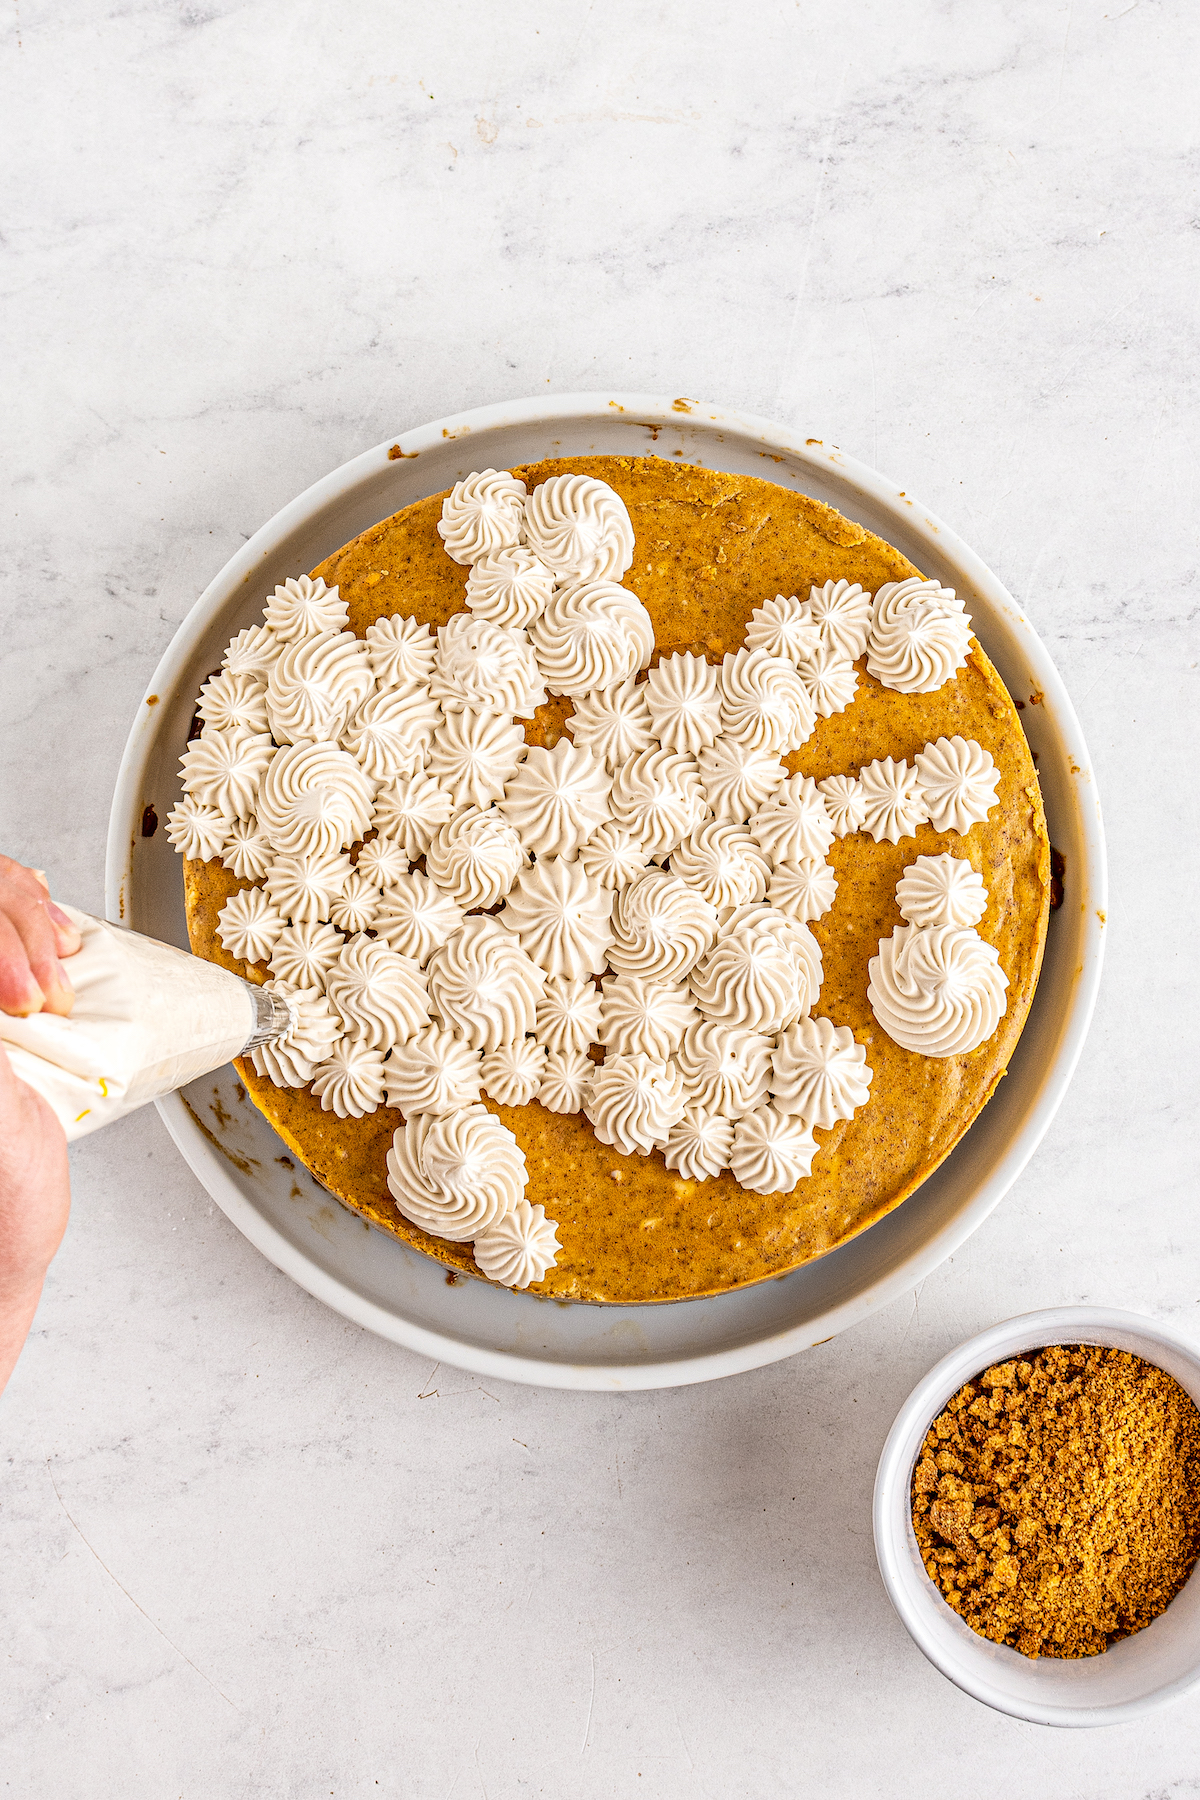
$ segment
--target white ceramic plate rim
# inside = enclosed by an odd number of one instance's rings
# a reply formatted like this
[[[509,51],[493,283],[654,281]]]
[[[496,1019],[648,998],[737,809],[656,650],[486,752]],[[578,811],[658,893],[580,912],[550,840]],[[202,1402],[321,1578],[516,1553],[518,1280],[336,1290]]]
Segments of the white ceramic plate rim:
[[[1095,1003],[1102,959],[1106,872],[1100,808],[1093,789],[1090,806],[1078,808],[1084,866],[1077,874],[1092,914],[1083,927],[1083,952],[1051,1064],[1027,1119],[965,1205],[919,1247],[824,1313],[785,1330],[695,1356],[575,1363],[487,1348],[399,1317],[320,1267],[266,1219],[231,1178],[229,1167],[205,1136],[179,1094],[157,1103],[172,1137],[206,1189],[249,1240],[280,1269],[343,1315],[409,1348],[482,1374],[534,1384],[583,1389],[638,1389],[706,1381],[760,1367],[827,1340],[913,1286],[955,1250],[995,1207],[1033,1154],[1060,1103],[1080,1055]],[[653,430],[679,425],[681,412],[719,439],[723,432],[760,442],[765,456],[778,455],[849,484],[894,520],[898,531],[921,540],[933,555],[952,561],[975,591],[1006,618],[1032,679],[1045,696],[1062,748],[1082,771],[1090,769],[1086,747],[1067,692],[1045,648],[1003,585],[955,533],[893,482],[832,447],[755,416],[695,402],[607,392],[508,401],[462,413],[390,437],[311,486],[256,532],[209,585],[181,624],[155,672],[146,697],[172,695],[185,673],[192,645],[233,590],[251,582],[263,561],[308,519],[378,474],[395,446],[407,457],[495,428],[544,425],[548,435],[559,423],[610,420],[614,413]],[[143,704],[126,743],[111,810],[106,873],[106,909],[113,921],[124,920],[147,763],[153,746],[153,719]]]
[[[913,1605],[906,1577],[912,1572],[901,1546],[913,1539],[909,1501],[912,1468],[930,1422],[967,1380],[996,1361],[1004,1361],[1028,1348],[1067,1343],[1116,1344],[1153,1363],[1165,1352],[1183,1358],[1194,1373],[1194,1397],[1200,1405],[1200,1349],[1187,1337],[1161,1322],[1122,1310],[1099,1307],[1070,1306],[1031,1312],[999,1323],[960,1344],[937,1363],[911,1392],[898,1414],[882,1450],[873,1495],[873,1534],[880,1573],[891,1603],[922,1654],[955,1685],[991,1708],[1036,1724],[1080,1729],[1131,1722],[1200,1685],[1200,1656],[1188,1672],[1135,1699],[1106,1705],[1016,1702],[986,1673],[995,1648],[980,1638],[976,1655],[968,1627],[958,1634],[959,1660],[945,1653]],[[936,1591],[922,1569],[921,1585]]]

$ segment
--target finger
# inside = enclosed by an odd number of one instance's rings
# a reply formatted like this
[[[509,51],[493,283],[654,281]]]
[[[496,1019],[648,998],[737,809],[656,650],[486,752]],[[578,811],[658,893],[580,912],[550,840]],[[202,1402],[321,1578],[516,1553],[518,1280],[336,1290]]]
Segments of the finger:
[[[42,903],[54,930],[57,954],[60,958],[75,955],[82,946],[82,936],[67,914],[51,900],[47,898]]]
[[[16,960],[16,980],[24,985],[28,973],[36,983],[41,997],[39,1006],[29,1006],[27,989],[17,1009],[24,1012],[42,1010],[65,1016],[73,1007],[74,993],[71,982],[58,958],[55,928],[47,914],[44,894],[26,871],[21,871],[23,879],[6,881],[0,894],[0,905],[9,925],[16,931],[24,951],[24,967]]]
[[[0,910],[14,915],[22,905],[32,904],[44,909],[53,929],[55,953],[59,957],[68,957],[80,950],[82,938],[66,913],[48,899],[48,885],[43,871],[25,867],[9,858],[0,856]]]
[[[12,920],[6,913],[0,912],[0,1011],[13,1016],[24,1017],[41,1011],[46,997],[34,977],[23,940]]]

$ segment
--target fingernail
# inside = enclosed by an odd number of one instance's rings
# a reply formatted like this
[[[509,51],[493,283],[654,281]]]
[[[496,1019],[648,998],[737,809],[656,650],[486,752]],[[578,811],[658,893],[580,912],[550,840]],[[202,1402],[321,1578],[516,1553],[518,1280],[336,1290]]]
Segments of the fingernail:
[[[78,936],[77,928],[67,914],[52,901],[46,900],[45,905],[48,915],[58,927]]]
[[[70,994],[74,994],[75,990],[67,970],[63,963],[59,961],[58,968],[58,974],[59,984],[62,989]]]

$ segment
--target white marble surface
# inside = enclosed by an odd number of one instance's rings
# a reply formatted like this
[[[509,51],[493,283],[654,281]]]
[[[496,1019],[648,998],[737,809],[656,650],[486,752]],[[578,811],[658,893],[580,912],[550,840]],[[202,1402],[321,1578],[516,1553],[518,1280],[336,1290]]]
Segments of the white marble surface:
[[[427,7],[304,0],[13,1],[0,25],[5,379],[1,842],[50,870],[60,894],[99,909],[107,806],[123,740],[148,672],[199,589],[245,536],[311,480],[392,431],[490,398],[608,386],[709,398],[804,426],[890,473],[958,527],[1026,604],[1065,672],[1093,750],[1112,847],[1109,963],[1097,1020],[1069,1099],[1029,1171],[990,1222],[916,1294],[800,1360],[706,1388],[619,1398],[520,1390],[433,1367],[342,1322],[260,1259],[207,1200],[150,1112],[109,1130],[75,1154],[75,1218],[2,1410],[0,1777],[15,1796],[664,1796],[1179,1797],[1196,1792],[1200,1728],[1193,1704],[1106,1734],[1053,1734],[996,1716],[962,1696],[921,1660],[892,1614],[875,1573],[868,1508],[874,1463],[896,1405],[938,1355],[984,1323],[1053,1301],[1111,1300],[1200,1329],[1196,1195],[1198,786],[1186,776],[1196,721],[1196,8],[1185,0],[830,0]]]

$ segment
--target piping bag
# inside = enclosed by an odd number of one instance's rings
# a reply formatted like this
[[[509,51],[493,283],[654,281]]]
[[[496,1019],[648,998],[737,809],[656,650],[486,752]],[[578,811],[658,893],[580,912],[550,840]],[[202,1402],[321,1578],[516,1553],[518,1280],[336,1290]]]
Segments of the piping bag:
[[[287,1001],[199,957],[64,906],[83,940],[81,950],[64,962],[77,996],[70,1017],[43,1013],[20,1019],[0,1013],[0,1038],[16,1075],[47,1100],[72,1141],[286,1033],[294,1023]]]

